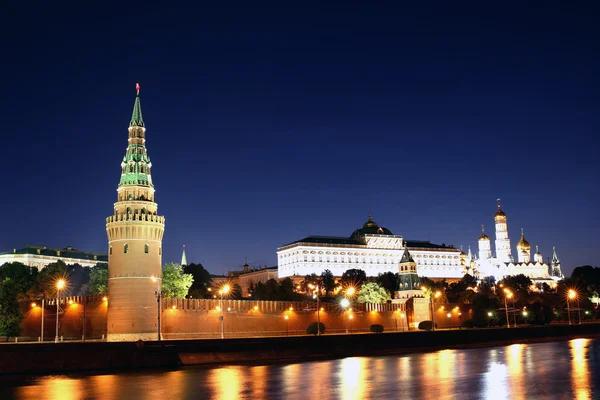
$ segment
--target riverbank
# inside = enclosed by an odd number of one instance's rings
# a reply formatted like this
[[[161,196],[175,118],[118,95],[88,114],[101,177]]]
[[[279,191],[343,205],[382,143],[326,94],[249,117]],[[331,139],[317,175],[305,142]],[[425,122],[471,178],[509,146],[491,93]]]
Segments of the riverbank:
[[[139,343],[115,343],[111,342],[73,343],[8,344],[0,346],[0,374],[43,374],[76,371],[93,371],[160,367],[175,368],[185,365],[209,365],[251,363],[296,362],[356,356],[370,356],[466,347],[476,347],[563,340],[574,338],[600,336],[600,323],[577,325],[555,325],[540,327],[531,327],[457,330],[447,330],[432,332],[406,332],[375,334],[307,336],[264,338],[158,341]]]

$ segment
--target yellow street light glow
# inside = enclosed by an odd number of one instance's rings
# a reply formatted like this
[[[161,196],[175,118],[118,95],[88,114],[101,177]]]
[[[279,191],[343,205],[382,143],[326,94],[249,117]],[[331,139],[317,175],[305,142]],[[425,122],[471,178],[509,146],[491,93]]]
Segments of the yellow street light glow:
[[[403,313],[400,314],[401,318],[405,318],[405,314]]]
[[[435,298],[439,298],[442,294],[440,291],[436,291],[435,294]]]
[[[322,307],[321,306],[320,311],[324,311],[324,307]]]
[[[63,289],[65,285],[65,281],[62,279],[61,279],[57,281],[57,289]]]
[[[257,311],[258,310],[258,306],[254,306],[254,310]]]
[[[353,319],[353,315],[351,313],[349,316],[349,319]]]
[[[216,306],[216,310],[219,311],[221,310],[219,306]]]
[[[349,296],[355,295],[354,294],[356,290],[354,287],[350,287],[346,290],[346,294]]]
[[[105,295],[102,300],[104,301],[102,302],[106,302],[108,299]]]
[[[574,290],[570,289],[568,293],[568,298],[571,299],[575,299],[577,297],[577,293]]]
[[[33,308],[37,307],[37,305],[34,301],[34,303],[31,303],[31,307]]]
[[[488,317],[492,317],[493,313],[491,312],[489,312],[487,313]]]
[[[314,289],[316,287],[312,284],[308,284],[308,286],[310,289]]]
[[[71,300],[69,300],[69,305],[73,305],[73,301]]]
[[[230,286],[228,285],[224,285],[226,286],[223,286],[222,290],[223,294],[227,294],[230,290]]]
[[[506,292],[506,296],[508,299],[512,298],[513,294],[512,292],[508,292],[507,294]]]
[[[293,307],[290,307],[289,310],[292,311],[293,311]]]
[[[427,292],[427,288],[425,286],[421,286],[421,290],[425,292],[426,290]]]
[[[528,312],[526,311],[524,311],[522,312],[523,316],[527,316],[528,314]]]
[[[288,315],[285,315],[284,318],[286,320],[289,318]]]
[[[340,305],[344,308],[348,307],[350,303],[348,299],[346,298],[345,298],[341,300]]]
[[[451,318],[452,314],[451,316],[451,313],[447,313],[447,318]]]
[[[176,306],[174,305],[173,304],[172,309],[176,309]]]
[[[229,306],[227,309],[227,311],[230,311],[231,310]]]
[[[206,289],[210,292],[212,291],[212,288],[210,288]]]

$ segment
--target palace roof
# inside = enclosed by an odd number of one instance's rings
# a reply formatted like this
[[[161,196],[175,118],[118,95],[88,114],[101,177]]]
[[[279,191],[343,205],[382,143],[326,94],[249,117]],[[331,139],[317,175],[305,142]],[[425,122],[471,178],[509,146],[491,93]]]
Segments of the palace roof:
[[[24,248],[18,249],[13,249],[13,251],[5,252],[0,253],[0,255],[15,254],[24,254],[48,256],[65,258],[69,258],[102,262],[108,262],[108,255],[104,254],[85,252],[68,247],[60,249],[37,246],[32,246],[28,245]]]

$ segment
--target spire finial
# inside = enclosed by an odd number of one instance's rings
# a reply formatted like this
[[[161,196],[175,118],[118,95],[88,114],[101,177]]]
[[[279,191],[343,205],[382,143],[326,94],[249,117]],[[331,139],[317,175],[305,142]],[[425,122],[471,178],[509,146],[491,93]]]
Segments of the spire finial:
[[[539,253],[539,247],[540,246],[536,245],[536,253]]]
[[[138,83],[136,83],[136,93],[137,91],[136,95],[139,96],[140,88],[140,84]]]
[[[481,225],[482,235],[484,232],[484,224]]]
[[[497,205],[499,211],[501,208],[501,199],[499,198],[497,198]]]
[[[523,238],[524,236],[524,228],[521,228],[521,232]]]

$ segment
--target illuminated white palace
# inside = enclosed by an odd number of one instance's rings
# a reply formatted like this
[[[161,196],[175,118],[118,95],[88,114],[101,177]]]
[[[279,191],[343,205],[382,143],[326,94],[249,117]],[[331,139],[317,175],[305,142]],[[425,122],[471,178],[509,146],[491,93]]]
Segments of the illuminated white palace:
[[[341,276],[347,269],[360,269],[365,271],[367,276],[376,276],[381,273],[390,272],[397,273],[399,264],[406,244],[417,265],[417,275],[433,279],[459,279],[463,277],[465,268],[461,263],[461,251],[451,246],[434,244],[427,241],[404,241],[402,236],[393,234],[389,229],[380,226],[369,217],[368,221],[361,228],[356,230],[348,237],[309,236],[278,248],[278,278],[315,274],[319,275],[326,269],[330,270],[334,276]]]
[[[496,232],[495,248],[497,257],[492,257],[491,241],[489,236],[484,233],[482,225],[482,233],[478,240],[479,247],[478,258],[469,252],[466,261],[466,273],[482,278],[488,276],[493,276],[497,281],[506,276],[511,276],[523,274],[536,282],[552,283],[563,278],[560,266],[560,261],[557,256],[555,248],[553,248],[553,255],[551,267],[543,261],[543,257],[536,245],[536,253],[531,258],[531,246],[525,238],[522,230],[520,240],[517,244],[517,260],[512,256],[510,242],[508,235],[506,214],[501,208],[500,199],[498,199],[498,209],[494,216]]]

